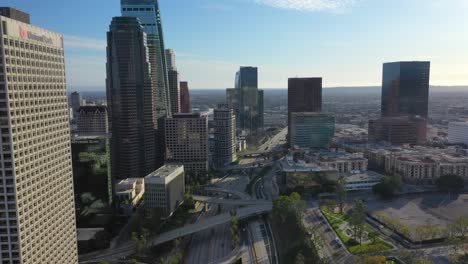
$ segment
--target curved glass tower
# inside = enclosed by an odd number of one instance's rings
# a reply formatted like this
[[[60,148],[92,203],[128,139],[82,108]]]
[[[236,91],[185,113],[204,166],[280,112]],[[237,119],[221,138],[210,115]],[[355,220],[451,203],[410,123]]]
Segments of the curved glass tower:
[[[168,75],[162,26],[161,17],[158,2],[158,0],[121,0],[121,8],[122,16],[133,17],[138,18],[147,36],[147,44],[149,51],[149,60],[151,64],[151,76],[156,84],[156,95],[155,110],[158,119],[170,115],[171,111]]]

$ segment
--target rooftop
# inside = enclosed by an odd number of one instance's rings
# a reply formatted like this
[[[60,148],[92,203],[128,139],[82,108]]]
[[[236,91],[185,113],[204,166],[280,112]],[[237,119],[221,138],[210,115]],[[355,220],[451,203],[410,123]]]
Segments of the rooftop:
[[[145,177],[145,182],[151,184],[151,183],[156,184],[165,184],[171,181],[182,173],[184,172],[184,167],[183,165],[171,164],[166,164],[157,170],[151,173]]]
[[[364,172],[355,174],[346,173],[339,175],[341,176],[345,176],[348,183],[354,182],[369,181],[378,182],[382,179],[383,175],[373,171],[368,171]]]

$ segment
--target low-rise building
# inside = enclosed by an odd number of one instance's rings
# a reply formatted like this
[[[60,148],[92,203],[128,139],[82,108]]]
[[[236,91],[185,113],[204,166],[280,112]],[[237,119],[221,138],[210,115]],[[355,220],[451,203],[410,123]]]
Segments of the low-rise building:
[[[116,193],[116,200],[119,204],[131,206],[133,209],[139,203],[145,192],[145,178],[127,178],[116,183],[115,189]]]
[[[468,146],[468,122],[453,122],[449,124],[448,135],[448,141],[453,144],[467,144]]]
[[[356,174],[350,173],[340,174],[340,176],[344,176],[346,180],[346,190],[351,191],[353,191],[372,190],[373,186],[379,183],[383,177],[384,176],[376,172],[370,171],[365,171],[367,172],[357,173]]]
[[[418,183],[433,183],[440,177],[449,174],[455,174],[468,180],[468,153],[463,149],[455,147],[441,148],[422,146],[414,146],[412,147],[407,145],[399,147],[392,146],[380,147],[369,145],[365,151],[365,155],[369,160],[369,164],[374,168],[378,168],[384,171],[388,174],[395,174],[401,176],[405,182]]]
[[[340,173],[359,172],[367,171],[368,167],[368,160],[365,158],[363,153],[350,153],[338,149],[336,150],[325,150],[313,152],[305,153],[304,156],[305,160],[309,162],[314,163],[323,168],[332,170],[336,171]]]
[[[146,209],[155,210],[162,218],[166,218],[172,215],[173,213],[183,201],[185,192],[185,178],[184,167],[179,165],[166,165],[145,177],[145,203]]]
[[[385,141],[395,145],[406,144],[421,144],[427,141],[427,119],[416,117],[387,117],[369,121],[369,141]]]
[[[302,149],[319,148],[328,148],[330,145],[334,136],[335,130],[335,118],[334,114],[330,113],[302,112],[294,112],[290,113],[291,119],[291,127],[289,131],[290,144],[294,148]]]
[[[455,174],[468,180],[468,156],[464,155],[452,148],[446,149],[426,148],[405,149],[400,152],[396,152],[390,153],[385,156],[385,171],[389,173],[394,173],[400,175],[406,182],[419,182],[434,183],[436,179],[442,176],[450,174]]]

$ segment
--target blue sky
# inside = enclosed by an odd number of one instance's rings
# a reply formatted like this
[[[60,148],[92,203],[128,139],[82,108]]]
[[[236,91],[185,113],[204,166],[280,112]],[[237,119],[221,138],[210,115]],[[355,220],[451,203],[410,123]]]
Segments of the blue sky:
[[[166,48],[173,48],[177,55],[177,64],[182,79],[190,82],[191,88],[217,88],[222,89],[234,86],[234,75],[239,66],[250,65],[259,67],[259,82],[261,88],[286,88],[288,77],[322,76],[326,87],[380,85],[382,62],[408,60],[430,60],[432,64],[431,83],[435,85],[468,85],[468,36],[466,29],[468,22],[468,0],[218,0],[160,0],[163,22]],[[91,90],[105,90],[105,57],[106,33],[112,17],[120,15],[119,0],[3,0],[2,5],[15,7],[31,14],[33,24],[65,34],[68,85],[70,89]]]

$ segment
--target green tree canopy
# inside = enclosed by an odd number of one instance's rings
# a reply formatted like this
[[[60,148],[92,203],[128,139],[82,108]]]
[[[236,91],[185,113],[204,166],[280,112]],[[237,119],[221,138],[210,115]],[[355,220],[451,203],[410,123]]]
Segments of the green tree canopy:
[[[440,190],[445,191],[453,192],[457,192],[463,190],[466,184],[465,180],[461,177],[457,175],[452,174],[448,174],[440,177],[437,179],[436,183]]]
[[[401,190],[402,184],[400,178],[396,176],[389,176],[382,178],[381,182],[373,187],[373,192],[377,195],[378,195],[383,199],[390,199],[394,197],[396,193],[396,192]]]

